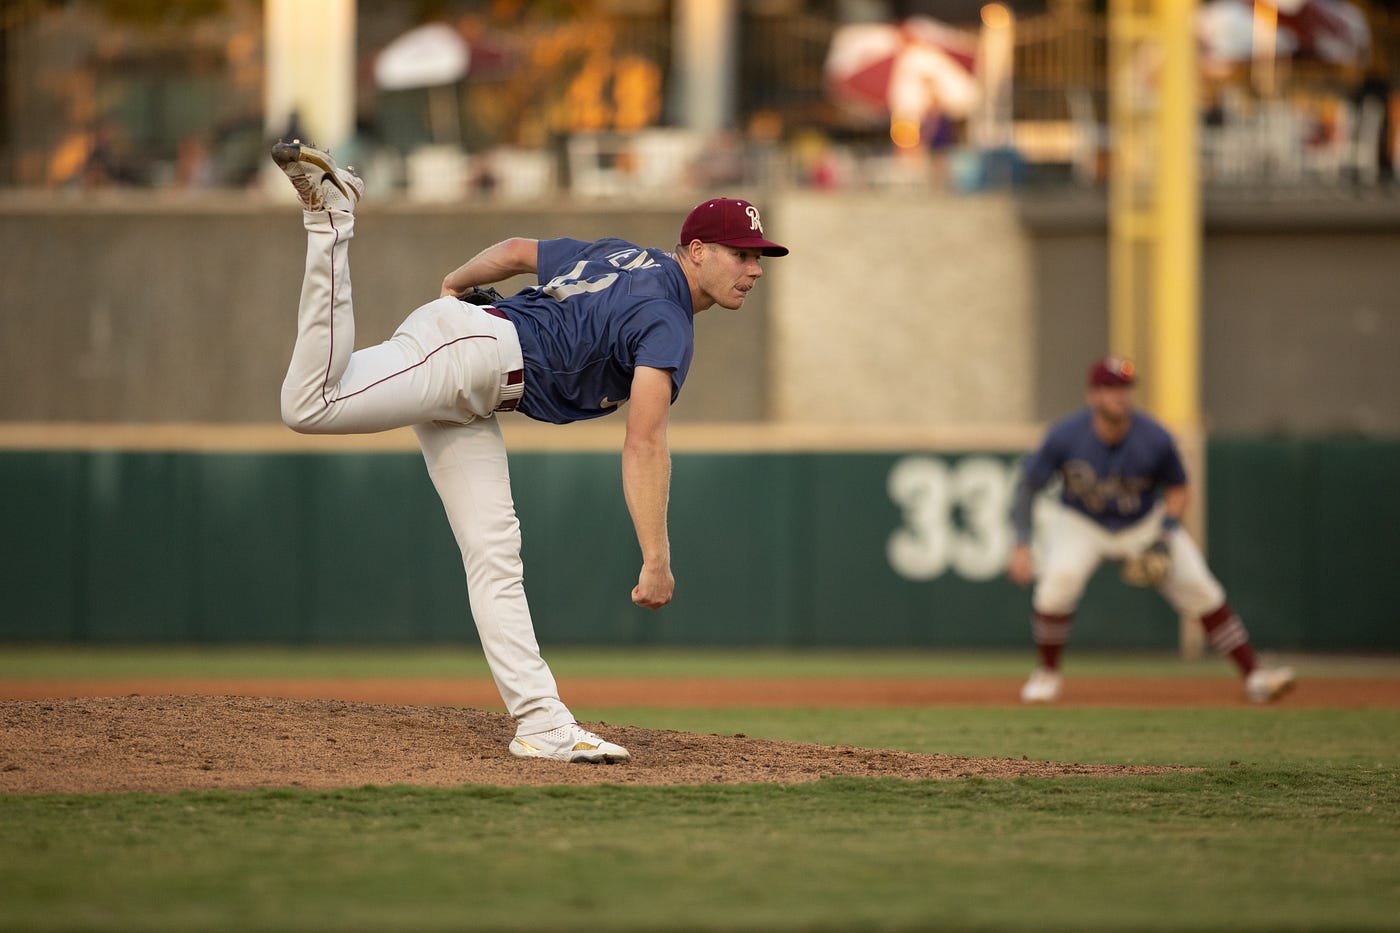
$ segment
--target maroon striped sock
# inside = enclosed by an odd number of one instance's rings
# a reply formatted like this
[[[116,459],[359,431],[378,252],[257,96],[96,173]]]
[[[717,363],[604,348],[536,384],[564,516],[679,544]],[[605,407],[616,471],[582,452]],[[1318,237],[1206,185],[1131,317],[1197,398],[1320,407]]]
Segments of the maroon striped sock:
[[[1062,649],[1067,641],[1073,618],[1072,614],[1054,615],[1035,612],[1032,621],[1033,638],[1040,660],[1040,665],[1047,670],[1057,670]]]
[[[1210,644],[1217,654],[1230,657],[1237,666],[1243,675],[1248,675],[1255,668],[1256,664],[1248,633],[1242,622],[1226,602],[1215,610],[1202,617],[1201,621]]]

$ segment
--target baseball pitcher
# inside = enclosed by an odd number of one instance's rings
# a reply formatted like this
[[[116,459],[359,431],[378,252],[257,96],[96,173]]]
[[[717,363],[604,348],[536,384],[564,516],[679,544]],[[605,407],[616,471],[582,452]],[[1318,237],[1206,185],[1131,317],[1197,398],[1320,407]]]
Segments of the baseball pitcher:
[[[519,524],[514,510],[506,452],[496,414],[515,411],[545,422],[565,423],[607,415],[627,404],[626,432],[622,455],[623,488],[643,562],[630,598],[639,606],[656,610],[671,601],[674,585],[666,520],[671,470],[666,431],[670,408],[687,376],[694,350],[693,315],[714,305],[737,311],[763,273],[760,257],[786,255],[787,249],[765,238],[757,208],[745,201],[720,198],[701,203],[686,217],[674,249],[644,249],[623,240],[509,239],[487,248],[444,277],[440,296],[412,312],[388,341],[356,351],[348,250],[364,185],[352,169],[338,167],[328,152],[297,142],[274,145],[271,156],[288,176],[301,199],[308,246],[295,346],[282,391],[282,418],[296,432],[352,435],[412,426],[462,554],[472,614],[496,685],[518,728],[509,749],[517,757],[608,763],[630,759],[628,750],[583,729],[559,697],[555,680],[538,647],[523,585]],[[500,300],[483,287],[521,273],[535,273],[540,284]]]

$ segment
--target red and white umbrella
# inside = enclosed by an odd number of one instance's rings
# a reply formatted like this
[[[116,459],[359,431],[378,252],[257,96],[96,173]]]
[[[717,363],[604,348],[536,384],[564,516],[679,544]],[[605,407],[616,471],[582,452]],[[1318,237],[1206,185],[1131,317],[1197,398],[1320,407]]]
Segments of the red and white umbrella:
[[[449,85],[464,79],[471,65],[471,54],[467,43],[455,29],[443,23],[431,23],[414,28],[399,36],[383,48],[374,60],[374,75],[377,86],[388,91]]]
[[[1309,58],[1335,64],[1364,65],[1369,58],[1371,49],[1370,28],[1364,12],[1356,6],[1343,0],[1263,0],[1257,5],[1251,0],[1211,0],[1199,8],[1196,15],[1196,33],[1206,60],[1225,63],[1247,61],[1258,55],[1261,24],[1274,32],[1267,53],[1275,58]],[[1261,14],[1268,14],[1270,21],[1263,24],[1259,21]]]
[[[871,23],[849,24],[836,29],[824,66],[825,86],[831,99],[854,112],[871,117],[893,116],[917,120],[928,112],[939,112],[954,118],[966,117],[978,103],[979,91],[974,72],[976,36],[926,17],[913,17],[896,24]]]
[[[428,97],[430,131],[434,141],[456,145],[461,139],[461,130],[456,85],[465,79],[472,64],[471,48],[457,30],[444,23],[429,23],[409,30],[386,45],[374,59],[374,76],[377,87],[390,91],[406,91],[425,90]]]

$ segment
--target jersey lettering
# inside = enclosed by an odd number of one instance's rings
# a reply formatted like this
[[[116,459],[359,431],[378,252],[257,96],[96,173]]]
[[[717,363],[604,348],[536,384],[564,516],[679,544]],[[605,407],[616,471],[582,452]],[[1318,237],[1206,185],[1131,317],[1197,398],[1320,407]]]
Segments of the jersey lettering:
[[[657,268],[660,264],[645,250],[628,249],[615,252],[604,257],[607,262],[621,269],[626,270]]]
[[[1072,460],[1064,463],[1063,472],[1066,497],[1079,500],[1091,513],[1103,513],[1111,503],[1119,514],[1126,515],[1138,513],[1142,508],[1142,495],[1154,487],[1150,478],[1109,476],[1100,479],[1097,475],[1092,464],[1081,460]]]
[[[601,292],[612,286],[619,277],[618,273],[609,273],[587,279],[580,279],[587,264],[587,261],[578,261],[570,271],[553,278],[541,289],[544,293],[559,301],[563,301],[572,296],[580,294]]]

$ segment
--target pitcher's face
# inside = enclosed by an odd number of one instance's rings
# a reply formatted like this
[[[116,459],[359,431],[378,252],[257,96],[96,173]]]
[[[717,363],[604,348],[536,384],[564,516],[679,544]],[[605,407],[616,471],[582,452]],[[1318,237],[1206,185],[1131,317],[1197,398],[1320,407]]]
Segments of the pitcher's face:
[[[717,304],[733,311],[741,308],[749,292],[763,274],[760,262],[761,252],[754,248],[742,248],[710,243],[705,245],[703,253],[704,258],[699,268],[699,284],[702,291]]]

